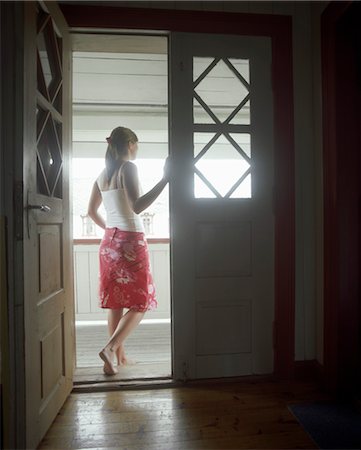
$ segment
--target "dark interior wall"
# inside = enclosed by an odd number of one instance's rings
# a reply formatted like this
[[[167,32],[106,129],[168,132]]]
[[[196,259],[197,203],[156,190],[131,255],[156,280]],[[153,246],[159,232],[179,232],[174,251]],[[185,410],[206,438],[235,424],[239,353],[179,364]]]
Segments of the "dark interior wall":
[[[356,2],[343,4],[331,4],[324,22],[323,49],[324,69],[323,73],[324,81],[323,95],[324,99],[324,167],[325,183],[324,187],[325,209],[325,358],[326,383],[341,394],[354,396],[360,394],[360,352],[360,270],[361,266],[360,253],[360,152],[361,146],[360,123],[361,88],[360,77],[360,4]]]
[[[338,370],[341,389],[351,390],[351,394],[360,382],[360,337],[359,333],[360,323],[360,284],[359,280],[360,268],[360,154],[361,147],[360,122],[361,91],[360,62],[360,37],[361,9],[359,3],[355,3],[340,21],[336,31],[336,75],[337,91],[336,95],[338,128],[337,137],[338,156],[337,161],[339,169],[338,177],[339,191],[338,205],[339,209],[339,301],[340,335],[338,352],[339,356]]]

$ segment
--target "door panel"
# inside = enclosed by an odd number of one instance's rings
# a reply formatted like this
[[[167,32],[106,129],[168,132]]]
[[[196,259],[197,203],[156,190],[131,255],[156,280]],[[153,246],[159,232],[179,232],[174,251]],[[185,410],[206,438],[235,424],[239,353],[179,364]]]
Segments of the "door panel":
[[[174,33],[170,40],[171,107],[170,140],[175,172],[171,187],[173,224],[172,229],[174,368],[175,378],[202,378],[269,373],[273,372],[274,260],[273,173],[273,141],[270,39],[264,38]]]
[[[196,226],[195,255],[196,253],[196,277],[202,279],[210,277],[236,276],[249,276],[251,273],[251,222],[236,222],[232,223],[224,222],[209,222],[198,222]],[[217,258],[213,258],[212,255],[217,255]]]
[[[70,127],[70,51],[69,36],[66,23],[55,2],[25,2],[25,16],[24,143],[24,189],[27,202],[25,206],[24,257],[26,385],[26,431],[27,447],[34,448],[45,434],[71,390],[74,361],[74,314],[69,189]]]

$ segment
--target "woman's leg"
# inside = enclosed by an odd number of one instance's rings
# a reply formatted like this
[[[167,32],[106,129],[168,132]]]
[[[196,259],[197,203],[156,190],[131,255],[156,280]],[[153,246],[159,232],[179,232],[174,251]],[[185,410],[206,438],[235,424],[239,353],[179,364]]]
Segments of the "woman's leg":
[[[132,310],[129,310],[119,321],[117,326],[113,334],[104,348],[99,354],[99,355],[105,364],[104,368],[106,373],[111,374],[117,373],[117,370],[113,367],[113,363],[114,357],[118,348],[123,344],[126,338],[133,330],[139,323],[145,314],[146,313]]]
[[[119,308],[121,309],[109,309],[108,312],[108,325],[109,337],[111,337],[115,331],[123,315],[123,308]],[[123,344],[121,344],[116,351],[117,365],[124,364],[126,364],[126,359]]]

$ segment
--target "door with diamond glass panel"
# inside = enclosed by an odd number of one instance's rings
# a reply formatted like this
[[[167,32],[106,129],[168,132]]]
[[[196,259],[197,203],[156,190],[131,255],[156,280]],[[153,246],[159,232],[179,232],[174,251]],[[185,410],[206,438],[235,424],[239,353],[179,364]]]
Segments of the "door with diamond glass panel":
[[[35,448],[51,424],[72,388],[74,320],[73,306],[72,267],[69,196],[70,120],[70,44],[66,23],[55,2],[25,2],[24,102],[24,192],[26,204],[24,211],[24,284],[25,306],[24,312],[25,330],[26,414],[26,448]]]
[[[273,141],[271,67],[271,42],[266,38],[174,33],[170,39],[170,131],[171,153],[174,163],[174,172],[171,184],[172,238],[174,376],[179,379],[235,376],[273,373],[274,265],[274,219],[272,207],[273,189]]]

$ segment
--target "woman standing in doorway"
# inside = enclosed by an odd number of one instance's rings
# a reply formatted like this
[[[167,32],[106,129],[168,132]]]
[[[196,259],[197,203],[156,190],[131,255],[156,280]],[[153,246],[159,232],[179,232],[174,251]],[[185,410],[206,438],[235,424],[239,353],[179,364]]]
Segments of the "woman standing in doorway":
[[[88,214],[96,224],[105,230],[99,251],[100,272],[99,281],[99,292],[100,308],[108,308],[108,327],[110,338],[99,354],[104,363],[104,372],[109,375],[117,374],[117,370],[113,365],[115,356],[119,365],[126,364],[127,360],[123,345],[126,338],[140,322],[146,311],[153,309],[157,306],[152,276],[150,270],[148,249],[144,234],[143,224],[139,214],[153,203],[163,190],[169,179],[168,162],[165,166],[163,178],[145,195],[140,195],[137,167],[132,161],[136,159],[138,148],[138,138],[132,130],[122,127],[116,127],[107,139],[108,145],[105,158],[105,168],[94,183],[89,202]],[[99,213],[98,209],[103,201],[106,212],[106,222]],[[123,314],[124,307],[128,309],[127,313]]]

